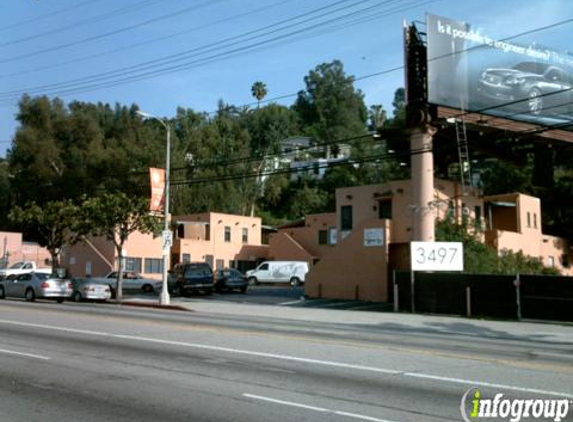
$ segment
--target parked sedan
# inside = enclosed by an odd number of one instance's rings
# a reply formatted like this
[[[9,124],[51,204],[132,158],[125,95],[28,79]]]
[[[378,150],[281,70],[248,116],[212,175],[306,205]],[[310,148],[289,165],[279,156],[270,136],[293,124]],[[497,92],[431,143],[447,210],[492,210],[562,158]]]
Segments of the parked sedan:
[[[109,284],[88,279],[74,278],[72,282],[74,290],[73,293],[73,297],[74,301],[79,302],[86,300],[91,300],[106,301],[110,299],[112,294]]]
[[[33,301],[37,298],[54,299],[59,303],[72,296],[73,288],[72,283],[68,280],[62,279],[50,274],[30,272],[23,274],[11,276],[4,280],[0,281],[0,300],[7,297],[24,298],[28,301]]]
[[[225,290],[229,291],[234,289],[238,289],[243,293],[245,293],[248,287],[247,277],[239,271],[235,269],[229,268],[221,269],[216,271],[215,276],[216,281],[215,284],[215,289],[219,292]]]
[[[124,271],[122,283],[123,291],[142,291],[145,293],[160,293],[162,286],[161,280],[146,278],[135,272],[129,271]],[[104,284],[108,284],[112,290],[112,295],[115,295],[115,290],[118,276],[117,271],[109,272],[105,277],[96,277],[91,280]]]

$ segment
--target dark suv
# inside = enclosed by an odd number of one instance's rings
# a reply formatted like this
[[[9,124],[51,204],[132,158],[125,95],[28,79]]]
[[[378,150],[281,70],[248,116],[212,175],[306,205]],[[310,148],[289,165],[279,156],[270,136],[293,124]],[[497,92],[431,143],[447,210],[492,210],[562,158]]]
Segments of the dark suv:
[[[168,286],[171,294],[184,296],[190,293],[197,293],[201,291],[208,295],[213,293],[214,287],[214,279],[213,272],[210,265],[204,262],[196,262],[194,263],[184,263],[176,264],[170,273]]]

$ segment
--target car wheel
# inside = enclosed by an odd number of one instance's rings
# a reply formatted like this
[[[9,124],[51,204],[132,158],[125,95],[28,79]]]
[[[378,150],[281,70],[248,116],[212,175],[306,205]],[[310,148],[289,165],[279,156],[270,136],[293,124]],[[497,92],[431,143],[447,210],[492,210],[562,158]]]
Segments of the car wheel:
[[[34,301],[35,299],[35,294],[33,290],[34,289],[27,289],[25,293],[25,299],[30,302]]]
[[[256,277],[251,277],[249,278],[248,279],[248,284],[251,285],[258,285],[258,281]]]
[[[247,286],[243,286],[239,289],[241,293],[246,293],[247,289]]]
[[[75,302],[81,302],[82,300],[82,296],[80,292],[78,290],[76,293],[75,291],[73,298]]]
[[[0,286],[0,299],[5,299],[6,295],[5,297],[5,291],[3,286]]]
[[[290,281],[290,285],[294,287],[299,286],[300,286],[301,282],[299,278],[297,277],[292,277]]]
[[[58,298],[57,297],[56,302],[61,304],[62,303],[64,302],[65,298]]]
[[[543,101],[543,97],[541,91],[537,88],[532,88],[529,93],[528,100],[528,109],[531,114],[538,115],[542,112],[544,106]]]

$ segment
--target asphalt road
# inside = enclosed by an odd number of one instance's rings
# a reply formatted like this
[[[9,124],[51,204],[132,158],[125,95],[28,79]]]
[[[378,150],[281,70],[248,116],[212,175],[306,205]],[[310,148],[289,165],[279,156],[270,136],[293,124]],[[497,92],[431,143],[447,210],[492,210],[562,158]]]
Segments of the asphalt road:
[[[452,318],[450,324],[430,326],[410,318],[401,323],[367,324],[283,320],[265,316],[220,315],[203,312],[182,312],[120,307],[113,305],[11,301],[0,301],[0,421],[22,421],[323,421],[425,422],[462,420],[459,411],[461,397],[470,387],[479,387],[484,396],[499,392],[517,398],[573,398],[573,328],[565,326],[543,331],[543,325],[521,325],[515,333],[486,327],[481,330],[467,329],[462,320]],[[563,420],[573,420],[573,411]]]

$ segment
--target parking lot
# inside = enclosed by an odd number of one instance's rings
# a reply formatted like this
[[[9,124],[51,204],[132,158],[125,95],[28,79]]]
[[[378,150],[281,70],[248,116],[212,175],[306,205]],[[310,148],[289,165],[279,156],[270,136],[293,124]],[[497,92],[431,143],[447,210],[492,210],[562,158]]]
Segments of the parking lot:
[[[202,302],[216,301],[247,304],[266,305],[331,309],[373,311],[377,312],[392,311],[392,304],[338,299],[309,299],[304,297],[304,286],[298,287],[293,287],[286,285],[262,285],[250,286],[245,294],[237,291],[217,293],[210,295],[197,294],[186,297],[171,297],[172,304],[201,301]],[[141,293],[133,296],[128,294],[124,299],[135,298],[144,298],[149,299],[153,295]]]

